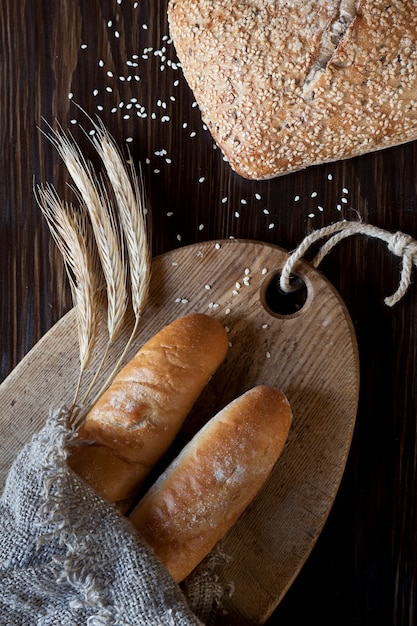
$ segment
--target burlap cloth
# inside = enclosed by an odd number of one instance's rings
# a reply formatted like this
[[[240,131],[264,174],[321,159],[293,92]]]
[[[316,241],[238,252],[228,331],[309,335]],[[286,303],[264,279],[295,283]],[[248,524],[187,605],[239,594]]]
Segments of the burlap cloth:
[[[68,468],[66,461],[68,448],[74,435],[69,427],[65,411],[59,411],[48,419],[43,429],[24,447],[11,468],[0,503],[0,625],[11,626],[24,625],[53,626],[130,626],[134,625],[165,626],[196,626],[211,623],[224,591],[217,586],[212,565],[201,567],[182,590],[164,569],[128,522],[116,509],[101,499]]]

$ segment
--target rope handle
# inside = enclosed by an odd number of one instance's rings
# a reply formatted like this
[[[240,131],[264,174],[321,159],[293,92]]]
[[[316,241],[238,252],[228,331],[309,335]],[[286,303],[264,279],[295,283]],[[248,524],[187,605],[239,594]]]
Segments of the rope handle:
[[[287,293],[296,290],[290,283],[291,276],[297,263],[305,254],[311,245],[324,238],[330,237],[322,246],[310,264],[317,268],[325,256],[341,241],[353,235],[361,234],[387,242],[388,250],[397,256],[402,258],[402,269],[398,287],[394,294],[384,299],[385,304],[392,307],[404,296],[411,282],[411,275],[413,266],[417,266],[417,241],[410,236],[399,231],[392,233],[366,223],[343,220],[317,230],[306,236],[296,249],[290,254],[282,270],[280,280],[281,290]]]

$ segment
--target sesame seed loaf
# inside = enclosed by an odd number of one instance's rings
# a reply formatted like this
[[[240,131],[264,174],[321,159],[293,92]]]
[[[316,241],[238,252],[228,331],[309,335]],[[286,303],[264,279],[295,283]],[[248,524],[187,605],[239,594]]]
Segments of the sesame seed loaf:
[[[247,179],[268,179],[317,164],[345,159],[417,139],[417,2],[410,0],[387,2],[378,0],[170,0],[168,11],[171,35],[186,79],[200,108],[203,120],[233,169]]]

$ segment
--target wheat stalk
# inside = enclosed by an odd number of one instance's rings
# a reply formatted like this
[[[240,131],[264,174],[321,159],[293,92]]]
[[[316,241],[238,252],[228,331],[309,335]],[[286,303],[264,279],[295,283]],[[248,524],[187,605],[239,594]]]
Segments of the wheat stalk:
[[[106,284],[107,300],[107,325],[110,343],[114,342],[122,328],[128,303],[128,296],[126,284],[126,268],[124,254],[123,241],[109,196],[102,179],[95,172],[91,164],[85,160],[78,145],[74,142],[70,142],[66,135],[56,132],[50,137],[62,158],[75,186],[74,191],[80,202],[86,206],[89,215]]]
[[[106,176],[96,174],[91,163],[84,158],[79,146],[62,132],[53,131],[47,136],[55,146],[64,163],[73,182],[72,188],[81,207],[77,213],[70,204],[62,202],[50,185],[38,187],[37,198],[55,241],[63,257],[69,279],[74,304],[79,309],[78,328],[80,351],[80,374],[77,386],[76,397],[80,386],[81,374],[90,363],[92,348],[97,335],[99,303],[98,278],[98,264],[106,286],[108,340],[100,362],[78,408],[73,407],[72,420],[75,427],[81,422],[88,410],[111,382],[136,332],[149,289],[151,263],[150,244],[144,193],[143,181],[136,176],[131,160],[128,169],[114,141],[104,128],[95,125],[97,133],[92,142],[104,165]],[[92,401],[87,402],[98,378],[110,346],[116,339],[124,325],[129,299],[135,315],[135,323],[131,336],[110,375]],[[130,291],[127,286],[127,273],[130,277]]]
[[[100,309],[98,303],[99,286],[97,257],[96,250],[92,243],[87,221],[86,208],[82,205],[77,213],[73,206],[61,200],[50,185],[36,187],[35,195],[53,238],[62,256],[71,290],[72,298],[76,313],[79,344],[80,370],[73,403],[75,406],[83,372],[89,367],[97,335],[97,324]]]
[[[92,143],[103,162],[110,185],[115,198],[128,256],[131,301],[135,319],[135,323],[130,337],[125,346],[108,379],[90,404],[94,404],[116,373],[136,334],[148,293],[151,274],[150,233],[148,217],[145,205],[143,180],[137,176],[130,158],[129,162],[130,168],[128,172],[121,154],[112,138],[104,127],[95,125],[96,132],[92,138]]]

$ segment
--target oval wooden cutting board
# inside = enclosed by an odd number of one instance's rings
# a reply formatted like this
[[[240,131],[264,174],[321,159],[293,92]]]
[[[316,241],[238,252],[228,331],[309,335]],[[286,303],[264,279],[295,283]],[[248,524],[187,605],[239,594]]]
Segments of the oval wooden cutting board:
[[[220,583],[233,583],[234,591],[227,603],[227,614],[218,620],[218,624],[263,624],[274,610],[306,560],[318,537],[334,500],[345,466],[354,426],[358,399],[359,369],[357,350],[352,323],[340,297],[328,281],[306,263],[301,263],[297,271],[306,288],[306,301],[297,312],[283,315],[269,293],[275,290],[276,277],[288,256],[284,250],[257,242],[229,240],[191,245],[154,258],[150,296],[138,336],[128,358],[151,336],[171,320],[194,311],[204,312],[220,319],[229,331],[230,348],[227,358],[196,403],[170,453],[174,454],[205,421],[231,400],[256,384],[272,384],[283,390],[290,400],[294,416],[292,428],[285,449],[265,487],[222,542],[220,547],[229,557],[218,570]],[[1,439],[0,479],[2,487],[9,467],[21,447],[42,425],[50,410],[71,402],[78,373],[78,348],[74,311],[70,311],[27,355],[0,387]],[[108,360],[109,367],[125,341],[128,331],[126,327],[126,334],[120,338]],[[105,339],[103,334],[91,372],[98,361]],[[89,374],[84,381],[85,387],[89,381]]]

